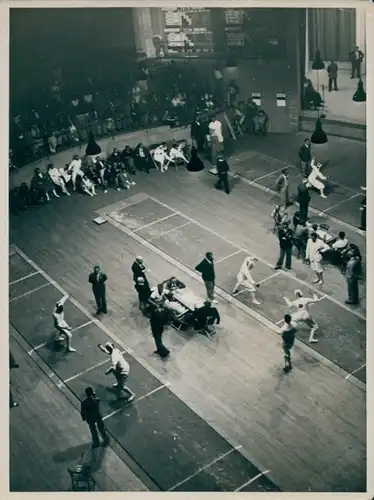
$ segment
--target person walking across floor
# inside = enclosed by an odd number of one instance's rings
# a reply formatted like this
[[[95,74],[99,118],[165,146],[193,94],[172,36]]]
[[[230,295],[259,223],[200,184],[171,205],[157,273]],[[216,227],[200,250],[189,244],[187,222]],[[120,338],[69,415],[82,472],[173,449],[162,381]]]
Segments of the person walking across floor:
[[[299,153],[300,165],[301,171],[303,175],[308,176],[310,172],[309,171],[309,166],[312,158],[310,141],[309,139],[305,139],[303,144],[300,148]]]
[[[348,253],[349,260],[346,265],[346,276],[348,291],[348,300],[344,303],[352,305],[359,305],[359,291],[358,282],[360,274],[361,266],[361,260],[354,250],[352,248]]]
[[[214,258],[212,252],[207,252],[204,259],[195,267],[195,270],[202,274],[201,275],[205,285],[208,300],[214,303],[217,303],[214,296],[215,279]]]
[[[364,53],[360,50],[358,46],[355,47],[355,48],[349,55],[352,71],[351,75],[351,79],[355,79],[355,75],[359,80],[361,77],[361,64],[363,61],[364,57]]]
[[[276,190],[279,195],[279,205],[285,209],[290,205],[289,184],[289,173],[287,168],[284,168],[278,178],[275,186]]]
[[[338,65],[332,59],[331,61],[327,68],[328,78],[328,91],[330,92],[332,91],[332,87],[334,84],[334,91],[338,91],[337,81],[338,75]]]
[[[292,257],[293,239],[294,237],[293,232],[289,226],[289,221],[284,221],[281,227],[278,232],[278,237],[280,249],[279,257],[274,270],[282,269],[284,260],[286,258],[285,266],[287,270],[291,270]]]
[[[107,375],[113,373],[116,379],[116,383],[113,384],[113,387],[118,390],[118,400],[120,397],[121,392],[125,392],[128,396],[126,402],[129,403],[133,401],[135,397],[135,395],[131,389],[125,385],[129,375],[130,371],[130,366],[119,349],[114,347],[114,343],[108,342],[104,345],[100,344],[99,343],[98,348],[110,356],[111,360],[111,367],[106,370],[105,373]]]
[[[217,164],[216,162],[218,180],[215,186],[217,190],[218,188],[220,191],[223,187],[226,194],[230,194],[230,190],[228,178],[229,166],[222,153],[218,153],[217,158]]]
[[[297,188],[297,200],[299,204],[300,220],[303,220],[305,223],[308,219],[308,213],[309,205],[311,198],[307,185],[308,179],[305,175],[303,179],[299,184]]]
[[[295,339],[297,330],[297,323],[292,320],[291,315],[287,314],[284,317],[284,323],[281,329],[283,353],[284,353],[284,361],[285,365],[283,369],[286,373],[292,370],[291,351],[294,344]]]
[[[151,314],[150,321],[151,331],[155,341],[156,347],[155,353],[164,359],[168,357],[170,353],[169,349],[167,349],[163,343],[162,339],[164,328],[168,321],[168,312],[164,308],[157,304],[155,308]]]
[[[99,266],[95,264],[93,272],[89,276],[89,283],[91,283],[93,292],[97,306],[97,310],[96,314],[99,315],[102,313],[107,314],[106,289],[107,274],[102,273]]]
[[[91,433],[92,439],[92,444],[93,448],[100,446],[100,444],[98,432],[99,432],[103,440],[103,444],[106,445],[108,444],[109,440],[102,417],[100,410],[100,400],[97,396],[92,387],[88,387],[85,389],[86,399],[81,402],[81,414],[82,420],[88,424]]]

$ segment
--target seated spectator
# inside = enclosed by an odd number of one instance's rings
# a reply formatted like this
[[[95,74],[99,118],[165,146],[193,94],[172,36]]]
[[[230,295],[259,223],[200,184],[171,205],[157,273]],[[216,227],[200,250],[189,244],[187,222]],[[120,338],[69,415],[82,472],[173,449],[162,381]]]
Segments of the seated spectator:
[[[82,161],[79,157],[79,155],[75,154],[77,155],[74,155],[73,159],[69,165],[68,170],[69,174],[70,172],[74,192],[76,189],[76,185],[77,179],[78,177],[82,178],[84,174],[82,167]]]
[[[15,215],[19,215],[19,212],[27,210],[29,203],[29,192],[27,184],[23,183],[20,187],[17,187],[10,190],[9,195],[9,207],[11,212]]]
[[[114,148],[112,152],[107,159],[107,162],[111,164],[115,163],[119,163],[121,161],[121,157],[120,153],[117,148]]]
[[[92,197],[96,196],[97,195],[94,183],[84,174],[81,178],[80,184],[83,191],[85,193]]]
[[[127,144],[121,154],[122,161],[124,162],[127,172],[133,175],[136,175],[136,172],[134,160],[134,150],[129,146]]]
[[[151,161],[150,156],[148,149],[146,149],[142,143],[139,143],[135,149],[134,154],[134,160],[136,168],[147,173],[149,173]]]
[[[100,179],[100,183],[104,191],[104,193],[107,193],[108,185],[111,181],[112,177],[111,169],[110,165],[109,165],[101,159],[100,159],[95,163],[97,163],[97,167],[99,171]]]
[[[213,307],[212,306],[210,301],[205,301],[204,306],[195,309],[194,314],[194,326],[195,330],[200,330],[207,329],[208,332],[213,333],[214,329],[214,322],[218,325],[220,324],[220,316],[218,312],[217,308]]]
[[[149,298],[151,297],[151,292],[149,284],[144,278],[140,277],[138,277],[135,284],[135,288],[138,294],[139,304],[139,308],[145,316],[147,314]]]
[[[171,294],[170,292],[165,294],[165,299],[163,304],[166,309],[172,312],[177,316],[184,314],[189,310],[181,304],[173,297],[172,292]]]
[[[162,304],[164,300],[164,289],[163,284],[158,284],[157,286],[152,288],[151,290],[151,294],[150,298],[153,302],[157,303]]]
[[[346,239],[346,235],[344,231],[340,231],[338,237],[338,239],[332,244],[332,248],[335,250],[340,252],[344,250],[348,245],[348,240]]]
[[[184,289],[186,285],[175,277],[171,277],[171,278],[162,283],[164,290],[169,292],[178,289]]]
[[[114,162],[112,166],[113,175],[115,175],[114,179],[114,183],[117,188],[118,192],[121,189],[129,189],[136,184],[134,181],[130,182],[124,165],[122,162],[118,163]]]
[[[53,184],[61,189],[62,192],[68,196],[71,194],[67,191],[65,181],[63,177],[61,175],[59,171],[53,164],[49,164],[47,168],[47,171],[50,178]],[[57,198],[58,196],[55,190],[53,190],[54,193]]]
[[[30,190],[27,184],[26,183],[22,183],[18,189],[18,194],[19,198],[20,206],[22,210],[27,210],[27,208],[30,204]]]
[[[245,129],[251,134],[253,134],[255,129],[254,120],[258,113],[258,106],[254,101],[252,98],[248,98],[247,101],[245,108],[245,115],[246,117],[244,125],[245,125]]]
[[[100,165],[98,161],[93,162],[95,163],[90,163],[87,168],[85,173],[88,178],[96,185],[101,185],[100,169]]]
[[[34,171],[34,174],[31,181],[31,192],[32,202],[36,204],[42,203],[46,203],[50,201],[49,191],[50,189],[51,183],[47,174],[41,172],[40,168],[36,168]]]
[[[174,144],[171,148],[169,152],[169,159],[171,163],[177,164],[181,159],[187,166],[188,162],[188,161],[184,154],[184,145],[185,144],[182,143],[178,144]]]
[[[267,132],[268,115],[267,115],[265,111],[260,109],[257,114],[254,118],[253,120],[254,126],[254,133],[258,135],[262,135],[265,136]]]
[[[322,105],[323,101],[320,93],[315,90],[312,83],[310,79],[305,78],[304,82],[303,105],[303,109],[309,109],[316,110]]]

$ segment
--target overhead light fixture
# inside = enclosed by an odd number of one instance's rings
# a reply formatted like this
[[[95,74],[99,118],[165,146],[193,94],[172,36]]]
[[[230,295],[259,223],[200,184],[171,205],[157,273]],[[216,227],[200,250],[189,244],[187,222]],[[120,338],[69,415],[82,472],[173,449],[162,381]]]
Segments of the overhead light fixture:
[[[364,89],[363,83],[364,82],[360,79],[357,86],[357,89],[353,96],[353,101],[358,102],[366,102],[366,93]]]
[[[321,117],[318,117],[317,122],[316,120],[315,130],[311,137],[311,143],[316,144],[325,144],[329,141],[328,140],[327,136],[323,129],[322,120],[325,116],[326,115],[321,115]]]

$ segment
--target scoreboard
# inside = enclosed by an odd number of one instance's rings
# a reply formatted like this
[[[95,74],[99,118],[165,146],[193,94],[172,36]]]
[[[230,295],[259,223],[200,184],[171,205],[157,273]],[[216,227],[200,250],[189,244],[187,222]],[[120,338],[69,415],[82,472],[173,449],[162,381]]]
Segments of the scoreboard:
[[[213,36],[211,22],[211,9],[199,8],[178,8],[172,9],[162,8],[164,21],[164,30],[167,48],[169,53],[173,54],[178,53],[190,52],[197,53],[209,53],[214,52]]]
[[[232,52],[245,58],[263,58],[270,59],[286,57],[286,46],[285,39],[287,35],[287,20],[289,23],[289,15],[287,9],[261,8],[249,8],[245,9],[237,8],[228,9],[218,8],[162,8],[163,38],[169,54],[202,54]]]

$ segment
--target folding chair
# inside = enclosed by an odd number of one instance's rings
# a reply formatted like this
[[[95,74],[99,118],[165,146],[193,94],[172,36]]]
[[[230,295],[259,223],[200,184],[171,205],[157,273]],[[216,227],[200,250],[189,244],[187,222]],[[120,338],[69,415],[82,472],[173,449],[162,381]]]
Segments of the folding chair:
[[[185,328],[189,328],[192,326],[191,313],[190,311],[186,311],[181,314],[172,318],[171,322],[171,326],[176,330],[179,332]]]
[[[205,335],[209,340],[213,334],[214,335],[216,334],[216,330],[213,323],[214,319],[212,317],[208,317],[207,319],[204,327],[198,330],[198,333]]]
[[[92,477],[90,473],[90,467],[83,465],[77,465],[74,470],[68,469],[71,478],[72,484],[72,491],[78,492],[79,491],[94,491],[96,487],[96,481]]]

